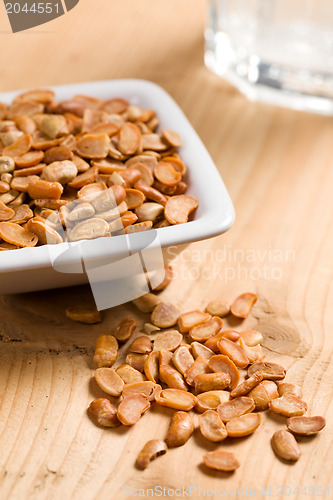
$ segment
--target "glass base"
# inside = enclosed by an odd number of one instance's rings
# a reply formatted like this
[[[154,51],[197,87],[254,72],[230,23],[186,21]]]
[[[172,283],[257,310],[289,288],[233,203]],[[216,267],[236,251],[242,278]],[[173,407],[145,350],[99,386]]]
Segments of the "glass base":
[[[211,29],[207,29],[205,35],[206,40],[205,63],[207,67],[228,81],[244,94],[250,100],[260,101],[297,110],[317,113],[325,115],[333,115],[333,75],[329,73],[317,72],[313,74],[312,72],[289,66],[283,66],[263,60],[256,54],[249,55],[243,48],[233,46],[227,35],[221,32],[215,32]]]

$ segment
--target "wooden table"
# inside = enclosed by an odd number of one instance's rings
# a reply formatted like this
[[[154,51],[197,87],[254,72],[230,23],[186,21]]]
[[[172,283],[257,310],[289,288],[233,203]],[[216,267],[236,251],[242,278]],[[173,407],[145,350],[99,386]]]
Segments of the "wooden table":
[[[260,429],[253,436],[220,445],[234,451],[242,465],[233,475],[206,471],[200,463],[202,454],[217,447],[203,440],[197,432],[184,447],[171,450],[143,472],[135,469],[135,457],[148,438],[164,437],[172,411],[154,407],[134,427],[103,431],[87,418],[86,409],[91,400],[102,395],[94,382],[92,356],[97,335],[110,331],[120,318],[129,315],[145,321],[130,304],[107,311],[101,324],[92,326],[76,324],[65,318],[66,306],[92,301],[89,287],[1,297],[0,446],[0,497],[4,500],[122,499],[141,488],[183,488],[224,489],[226,497],[264,497],[304,498],[313,486],[317,497],[322,489],[327,499],[327,488],[332,485],[333,442],[332,424],[333,366],[332,362],[333,298],[332,275],[333,236],[333,122],[330,118],[295,112],[249,102],[233,88],[204,67],[203,56],[206,2],[202,0],[95,0],[80,0],[78,6],[65,16],[26,33],[11,34],[2,2],[0,6],[1,90],[25,87],[124,77],[146,78],[162,85],[178,102],[198,132],[217,165],[235,205],[237,220],[232,230],[225,235],[192,245],[175,260],[176,279],[162,294],[163,299],[178,303],[184,311],[204,307],[209,300],[221,297],[232,298],[243,291],[255,291],[259,298],[250,317],[235,327],[259,329],[264,335],[264,344],[268,359],[282,363],[289,369],[287,379],[301,385],[312,415],[324,414],[328,421],[327,429],[312,439],[300,439],[303,455],[296,465],[287,465],[274,456],[269,442],[273,431],[284,426],[284,418],[266,414]],[[226,326],[235,326],[235,322],[227,319]],[[202,498],[199,494],[192,491],[192,498]],[[221,498],[222,492],[209,498]]]

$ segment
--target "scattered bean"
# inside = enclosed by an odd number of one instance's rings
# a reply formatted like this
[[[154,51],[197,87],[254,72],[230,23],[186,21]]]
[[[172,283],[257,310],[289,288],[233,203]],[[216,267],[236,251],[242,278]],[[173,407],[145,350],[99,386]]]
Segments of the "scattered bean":
[[[254,304],[255,304],[257,300],[257,296],[253,293],[244,293],[237,297],[231,305],[230,309],[232,314],[236,317],[241,318],[246,318],[249,314]]]
[[[169,447],[176,447],[184,445],[192,435],[194,430],[194,424],[191,416],[187,412],[183,411],[177,411],[173,416],[171,422],[166,438],[166,441]]]
[[[120,422],[124,425],[134,425],[149,408],[150,407],[150,403],[146,397],[142,394],[132,394],[132,395],[125,397],[120,403],[117,410],[117,416]]]
[[[287,419],[287,426],[288,430],[295,434],[303,436],[308,436],[313,435],[317,433],[325,427],[326,423],[325,418],[321,416],[305,417],[307,416],[295,416]]]
[[[219,451],[213,451],[208,453],[203,456],[203,461],[206,466],[212,469],[227,472],[232,472],[238,468],[240,464],[233,454],[232,452],[217,450]]]
[[[252,398],[244,396],[245,397],[238,397],[233,399],[218,406],[217,411],[223,422],[227,422],[232,419],[253,411],[255,409],[255,405]]]
[[[301,455],[301,451],[299,446],[296,440],[293,435],[289,432],[285,430],[279,430],[274,433],[271,440],[272,447],[275,453],[281,458],[292,461],[297,461]]]
[[[224,424],[216,411],[212,410],[207,410],[199,416],[199,424],[200,430],[203,436],[208,440],[214,442],[219,442],[223,440],[228,436],[226,428]]]
[[[104,334],[99,336],[96,342],[96,345],[94,357],[94,361],[98,367],[110,367],[114,364],[117,359],[118,351],[118,343],[115,337],[111,335]]]
[[[261,420],[261,414],[255,413],[248,413],[235,418],[230,420],[226,423],[226,427],[227,433],[229,437],[243,437],[251,434],[259,427]]]
[[[147,442],[142,449],[137,459],[137,464],[141,469],[145,469],[149,466],[150,462],[159,456],[164,455],[167,451],[167,446],[164,440],[155,439]]]
[[[104,398],[98,398],[91,403],[88,409],[89,414],[96,424],[105,427],[116,427],[120,425],[120,421],[118,419],[116,410],[113,407],[111,403],[108,399]]]
[[[303,401],[295,396],[291,394],[285,394],[278,398],[273,399],[269,405],[272,410],[277,413],[288,417],[299,416],[304,414],[307,410],[307,403]]]
[[[151,318],[151,322],[155,325],[161,328],[168,328],[174,326],[177,322],[179,316],[179,312],[178,308],[171,304],[167,303],[161,302],[155,308],[152,313]]]
[[[95,372],[95,379],[98,385],[105,393],[115,397],[117,397],[121,395],[125,384],[121,377],[116,373],[114,369],[107,367],[100,367]]]

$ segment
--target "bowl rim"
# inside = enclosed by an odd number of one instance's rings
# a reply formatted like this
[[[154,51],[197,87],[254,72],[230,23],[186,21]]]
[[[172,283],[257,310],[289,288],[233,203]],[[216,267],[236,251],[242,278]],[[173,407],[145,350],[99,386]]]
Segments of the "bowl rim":
[[[205,166],[204,179],[210,192],[206,197],[204,191],[199,198],[199,207],[204,199],[206,207],[198,217],[185,224],[171,226],[157,229],[159,245],[163,248],[202,240],[217,236],[231,228],[235,219],[235,211],[229,195],[221,177],[213,161],[204,145],[187,118],[176,102],[162,87],[151,81],[140,79],[115,79],[51,86],[44,86],[55,91],[57,98],[65,99],[79,93],[84,93],[97,97],[104,93],[110,98],[119,96],[120,91],[122,97],[135,91],[136,98],[144,98],[151,102],[151,107],[156,110],[162,124],[166,121],[166,117],[172,117],[182,135],[187,148],[191,147],[193,151],[187,151],[187,156],[193,156],[197,162],[199,157],[201,162]],[[120,257],[146,248],[148,235],[151,231],[100,238],[93,240],[83,240],[70,245],[78,248],[66,257],[66,264],[71,265],[78,261],[78,255],[84,255],[85,259],[94,260],[109,256]],[[47,267],[51,267],[50,245],[44,245],[39,247],[25,248],[0,252],[0,273],[4,272]],[[0,101],[9,103],[17,94],[30,89],[19,89],[19,90],[0,93]],[[52,246],[52,255],[62,254],[69,244],[61,243]],[[193,177],[193,170],[191,166],[188,171]],[[184,156],[181,146],[181,156]]]

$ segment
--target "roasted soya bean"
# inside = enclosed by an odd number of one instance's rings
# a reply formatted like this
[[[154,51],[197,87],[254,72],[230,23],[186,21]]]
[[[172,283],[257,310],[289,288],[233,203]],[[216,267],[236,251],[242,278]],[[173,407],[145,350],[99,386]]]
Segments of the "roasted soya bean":
[[[214,451],[210,452],[203,456],[203,461],[206,466],[212,469],[227,472],[231,472],[238,468],[240,464],[233,454],[232,452],[217,450],[219,451]]]
[[[145,323],[143,327],[143,331],[147,334],[149,335],[157,332],[160,331],[160,328],[156,326],[151,324],[152,323]]]
[[[192,339],[196,341],[204,341],[211,337],[215,335],[222,329],[223,323],[221,317],[215,316],[207,321],[191,328],[189,333]]]
[[[36,165],[42,162],[44,155],[45,154],[41,151],[30,151],[20,156],[14,158],[16,166],[16,167],[23,168],[31,167]]]
[[[200,393],[213,390],[223,390],[227,388],[230,384],[231,380],[230,375],[222,372],[220,373],[213,373],[199,374],[194,377],[195,389],[197,393]]]
[[[151,293],[148,293],[144,295],[133,300],[132,301],[132,302],[141,312],[148,313],[152,312],[157,305],[161,302],[161,299],[155,295]]]
[[[165,129],[160,133],[162,133],[162,137],[167,141],[169,145],[175,148],[180,148],[182,144],[182,142],[181,135],[177,132],[173,130]]]
[[[136,163],[133,167],[141,173],[141,175],[140,180],[141,184],[144,184],[151,187],[154,182],[154,177],[152,173],[149,168],[145,165],[141,163]]]
[[[284,395],[285,394],[291,394],[299,398],[300,399],[302,399],[303,395],[301,388],[295,384],[286,382],[282,382],[278,384],[278,393],[280,397]]]
[[[70,241],[77,241],[85,239],[93,239],[103,237],[107,235],[109,231],[109,227],[107,223],[104,219],[100,218],[91,218],[93,219],[88,219],[78,223],[74,228],[70,231],[69,236]]]
[[[152,221],[144,221],[146,222],[142,222],[131,225],[125,228],[125,234],[132,234],[132,233],[145,231],[151,229],[153,225]]]
[[[219,347],[218,346],[218,342],[223,338],[228,338],[228,339],[233,341],[238,339],[239,335],[237,331],[231,330],[221,330],[215,335],[209,338],[205,341],[205,346],[207,347],[216,353],[220,353]],[[237,338],[232,337],[231,339],[230,337],[230,333],[232,333],[236,334]]]
[[[325,427],[326,423],[325,418],[321,416],[305,417],[307,416],[297,416],[293,417],[287,419],[287,426],[288,430],[295,434],[303,436],[308,436],[313,435],[317,433]]]
[[[184,445],[192,435],[194,430],[194,424],[191,416],[187,412],[183,411],[179,411],[173,414],[169,430],[166,437],[166,441],[169,447],[176,447]]]
[[[201,312],[202,311],[191,311],[190,312],[181,314],[178,319],[179,327],[180,331],[183,333],[188,332],[194,327],[201,324],[202,323],[204,323],[210,319],[210,314]]]
[[[1,181],[0,182],[0,194],[2,194],[6,193],[10,190],[10,186],[7,182]]]
[[[200,356],[208,360],[215,354],[212,350],[198,342],[195,341],[191,343],[191,348],[194,358],[196,358]]]
[[[141,372],[143,372],[145,363],[148,356],[148,355],[143,354],[131,353],[131,352],[127,354],[126,359],[126,364],[128,364],[137,370]]]
[[[158,351],[159,353],[159,364],[160,366],[164,364],[164,365],[168,365],[174,368],[174,366],[172,360],[173,356],[173,352],[162,349],[163,350]]]
[[[24,203],[26,197],[25,193],[21,193],[17,196],[16,196],[14,200],[8,203],[8,206],[12,208],[17,207]]]
[[[184,375],[187,369],[194,363],[194,359],[189,350],[190,346],[181,346],[176,349],[176,350],[173,355],[172,360],[174,365],[181,374]]]
[[[295,396],[290,394],[285,394],[278,398],[273,399],[270,404],[270,408],[275,412],[288,417],[299,416],[304,414],[307,410],[307,403],[303,401]]]
[[[64,116],[60,115],[44,115],[39,125],[40,131],[47,135],[50,139],[54,139],[59,136],[67,134],[69,132],[66,120]]]
[[[54,244],[61,243],[63,240],[59,233],[53,229],[48,221],[38,217],[34,217],[27,221],[26,227],[30,232],[35,234],[38,238],[39,243],[46,244]]]
[[[136,209],[142,205],[145,199],[145,198],[142,192],[138,190],[129,188],[125,190],[126,192],[126,196],[125,201],[128,207],[128,209]]]
[[[155,439],[147,442],[144,446],[139,455],[137,459],[137,464],[142,470],[148,467],[151,461],[167,452],[167,446],[164,440]]]
[[[255,407],[255,405],[252,399],[248,397],[239,397],[229,401],[218,406],[217,411],[219,415],[223,422],[227,422],[232,419],[253,411]]]
[[[159,135],[157,134],[143,134],[141,138],[141,144],[143,149],[146,150],[161,151],[165,151],[168,147],[166,143],[162,141]]]
[[[144,183],[140,181],[134,181],[133,186],[134,184],[134,188],[142,192],[144,196],[148,199],[153,201],[163,206],[164,207],[167,201],[167,200],[166,196],[156,189]],[[121,176],[125,179],[126,183],[130,186],[131,185],[131,181],[132,179],[127,175],[129,174],[125,175],[124,176],[125,172],[121,172]],[[140,172],[140,178],[141,176],[141,172],[137,170],[137,172]]]
[[[126,155],[131,155],[135,153],[138,149],[140,145],[141,134],[138,128],[135,124],[127,122],[121,128],[119,134],[119,138],[118,147],[120,151]]]
[[[218,346],[221,353],[227,356],[234,362],[237,367],[241,368],[245,368],[249,363],[249,361],[244,351],[240,346],[233,342],[227,339],[223,338],[218,342]]]
[[[246,345],[250,347],[253,347],[259,344],[263,341],[263,337],[261,333],[256,330],[245,330],[240,332],[240,335]]]
[[[260,371],[262,374],[264,379],[271,380],[282,380],[286,374],[286,370],[281,366],[277,364],[269,362],[263,362],[254,364],[249,367],[247,372],[249,376],[253,375],[256,371]]]
[[[156,306],[152,313],[151,318],[152,323],[157,326],[161,328],[168,328],[174,326],[177,322],[179,316],[179,312],[178,308],[173,305],[169,303],[164,303],[162,302]]]
[[[62,161],[56,161],[46,166],[43,170],[41,175],[41,179],[55,182],[59,182],[61,184],[66,184],[72,181],[76,177],[78,172],[77,168],[73,162],[68,160]]]
[[[124,318],[117,326],[115,329],[114,334],[115,338],[120,342],[126,342],[132,335],[137,326],[137,322],[133,319],[129,318]]]
[[[14,158],[18,156],[22,155],[26,153],[31,149],[32,143],[31,136],[28,134],[24,134],[17,138],[17,140],[9,146],[5,147],[1,153],[5,156],[10,156]]]
[[[95,379],[98,385],[105,393],[115,397],[121,396],[124,386],[124,382],[115,371],[114,369],[106,367],[100,367],[95,372]]]
[[[145,375],[135,369],[131,366],[127,364],[124,364],[120,366],[115,370],[117,374],[121,377],[125,384],[129,384],[132,383],[145,381],[146,379]]]
[[[179,410],[188,411],[194,407],[196,403],[196,397],[192,394],[188,392],[181,390],[169,388],[170,389],[165,389],[156,395],[155,399],[157,403],[161,405]]]
[[[248,413],[235,418],[230,420],[226,423],[226,427],[227,433],[229,437],[243,437],[251,434],[259,427],[261,420],[261,414],[255,413]]]
[[[15,199],[19,194],[19,192],[12,189],[11,188],[9,192],[0,195],[0,201],[6,205],[7,205],[10,203],[15,200]]]
[[[301,455],[301,451],[297,442],[293,435],[289,432],[285,430],[279,430],[274,433],[271,440],[272,447],[275,453],[281,458],[286,460],[297,461]]]
[[[231,305],[231,312],[235,317],[242,318],[246,318],[249,314],[253,306],[256,302],[257,300],[257,296],[253,293],[245,293],[237,297]]]
[[[250,364],[251,363],[258,363],[264,360],[264,355],[261,346],[259,345],[252,347],[247,346],[242,338],[240,338],[239,341],[239,346],[241,347],[245,354]]]
[[[213,316],[216,316],[223,317],[228,315],[230,311],[230,305],[228,301],[221,300],[217,300],[209,303],[206,308],[206,312]]]
[[[17,207],[13,207],[14,214],[12,218],[10,220],[11,222],[20,224],[24,223],[28,220],[33,217],[33,213],[29,206],[25,204],[23,204]]]
[[[159,373],[161,381],[165,383],[168,387],[177,389],[187,391],[188,387],[184,380],[183,376],[179,373],[176,369],[169,365],[160,363]]]
[[[70,148],[66,146],[62,145],[61,146],[57,146],[49,149],[43,154],[44,160],[45,163],[50,164],[60,161],[61,162],[67,160],[72,160],[73,158],[73,154]]]
[[[122,394],[124,398],[131,395],[136,394],[142,394],[147,397],[148,401],[152,401],[155,399],[155,395],[162,390],[161,386],[150,381],[143,381],[141,382],[136,382],[127,384],[123,387]]]
[[[151,202],[144,202],[140,207],[135,210],[135,212],[140,222],[149,221],[153,221],[153,223],[159,218],[161,214],[163,214],[164,207],[161,205],[157,203]]]
[[[120,422],[117,417],[117,413],[108,399],[100,398],[93,401],[90,405],[88,409],[89,414],[95,423],[104,427],[116,427],[120,425]]]
[[[117,411],[117,416],[120,421],[123,425],[133,425],[141,418],[142,414],[146,412],[150,408],[150,403],[144,395],[140,394],[133,394],[123,399],[119,405]]]
[[[277,386],[273,381],[267,380],[263,380],[246,395],[252,398],[255,404],[255,409],[258,411],[263,411],[268,409],[270,403],[274,398],[278,398]],[[256,374],[254,374],[250,377],[252,377]]]
[[[220,390],[215,390],[213,391],[208,391],[197,395],[197,402],[195,408],[198,412],[203,412],[210,409],[215,411],[219,405],[230,400],[230,394],[228,391]]]
[[[94,357],[94,361],[98,367],[111,367],[115,362],[117,358],[118,350],[118,343],[114,336],[110,335],[100,335],[97,339]]]
[[[63,186],[58,182],[52,182],[44,180],[39,179],[29,183],[28,192],[29,196],[33,199],[43,198],[54,199],[59,199],[63,191]]]
[[[199,416],[199,424],[200,430],[202,434],[207,440],[215,442],[219,442],[223,440],[228,436],[226,428],[224,424],[220,418],[217,412],[213,410],[208,410]]]
[[[195,384],[194,380],[197,375],[200,374],[210,373],[212,371],[211,370],[208,365],[208,360],[200,356],[198,356],[195,361],[186,371],[184,375],[185,377],[186,382],[190,385],[194,386]]]
[[[179,224],[186,223],[191,212],[192,212],[197,208],[198,204],[198,200],[192,196],[186,195],[177,195],[168,199],[168,200],[165,206],[165,216],[170,224]]]
[[[12,218],[15,214],[14,210],[13,210],[2,202],[0,200],[0,221],[7,221]]]
[[[15,164],[14,160],[11,156],[7,156],[4,155],[0,156],[0,174],[8,173],[13,171],[15,168]]]
[[[142,354],[147,354],[151,352],[152,350],[152,345],[151,340],[149,337],[145,336],[138,336],[132,343],[129,349],[132,352]]]
[[[9,243],[18,247],[33,247],[37,245],[38,240],[37,236],[26,229],[22,227],[17,224],[8,222],[0,222],[0,238]]]
[[[84,158],[93,159],[105,158],[108,154],[109,149],[110,145],[110,139],[107,134],[85,134],[77,141],[76,150],[77,153]]]
[[[155,339],[153,349],[156,351],[164,350],[175,351],[179,346],[183,338],[182,334],[181,334],[176,330],[171,330],[158,334]]]
[[[71,210],[71,212],[67,214],[66,221],[67,222],[75,222],[91,218],[95,213],[95,211],[93,207],[90,203],[80,202]]]
[[[223,372],[229,374],[231,379],[230,386],[231,391],[238,385],[240,376],[237,367],[229,357],[224,355],[216,355],[211,357],[208,363],[209,368],[215,372]]]
[[[231,391],[231,396],[234,397],[244,396],[246,395],[263,380],[263,376],[260,372],[256,372],[242,383],[236,387]]]
[[[174,169],[174,167],[170,164],[162,161],[157,164],[154,169],[154,175],[157,180],[167,186],[176,186],[180,182],[182,177],[181,173]]]
[[[95,307],[79,306],[66,307],[66,316],[74,321],[78,321],[81,323],[100,323],[102,320],[101,314]]]
[[[159,352],[157,351],[152,351],[148,356],[144,364],[144,372],[148,380],[153,381],[151,382],[157,383],[159,379]]]
[[[11,188],[20,192],[24,192],[27,193],[28,189],[29,183],[38,179],[38,175],[32,175],[28,176],[20,177],[21,176],[14,177],[11,183]]]

